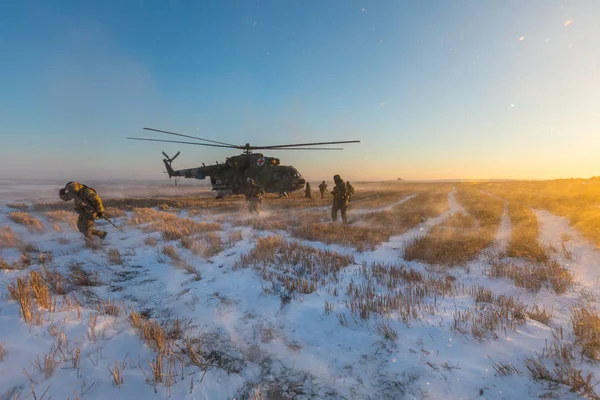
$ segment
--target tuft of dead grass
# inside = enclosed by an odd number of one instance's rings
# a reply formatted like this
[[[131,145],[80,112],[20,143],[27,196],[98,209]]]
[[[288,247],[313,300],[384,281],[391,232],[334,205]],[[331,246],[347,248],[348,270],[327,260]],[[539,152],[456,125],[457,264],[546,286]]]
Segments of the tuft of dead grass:
[[[541,307],[535,304],[527,313],[530,318],[543,324],[548,325],[552,316],[552,310],[549,310],[542,306]]]
[[[190,250],[196,255],[206,258],[212,257],[218,254],[224,250],[225,246],[220,233],[215,232],[199,235],[192,237],[186,237],[181,239],[181,246]]]
[[[45,231],[45,226],[42,221],[35,217],[29,213],[25,212],[12,212],[7,215],[11,220],[17,224],[26,226],[30,232],[34,232],[41,233]]]
[[[30,207],[27,204],[23,203],[11,203],[6,205],[9,206],[7,207],[23,211],[28,211]]]
[[[504,261],[492,262],[486,272],[490,277],[497,278],[505,278],[512,279],[516,286],[520,287],[532,292],[537,292],[543,287],[552,287],[558,295],[564,294],[574,283],[574,277],[571,272],[555,260],[548,260],[542,263],[528,263],[524,264],[510,261]]]
[[[31,271],[27,276],[17,278],[7,284],[7,288],[11,299],[17,301],[23,318],[25,322],[37,324],[41,324],[43,319],[43,313],[36,308],[40,308],[53,313],[56,309],[56,303],[51,293],[50,288],[38,271]]]
[[[120,252],[119,249],[115,248],[110,248],[107,253],[107,257],[108,261],[112,264],[121,265],[123,264],[123,260]]]
[[[600,315],[592,306],[585,304],[580,304],[571,307],[571,321],[573,329],[573,332],[577,337],[574,343],[582,348],[581,349],[582,355],[592,360],[598,360],[600,353]]]
[[[258,239],[256,247],[247,254],[243,254],[234,266],[235,268],[250,267],[256,271],[265,281],[276,282],[284,287],[287,292],[291,295],[296,292],[306,294],[314,292],[322,282],[326,282],[325,278],[339,283],[341,269],[354,263],[354,257],[326,250],[318,250],[309,246],[304,246],[295,241],[289,241],[280,236],[270,236]]]
[[[101,283],[98,276],[98,272],[91,272],[83,268],[81,263],[74,262],[69,265],[69,269],[68,282],[76,286],[83,287],[88,287],[99,286]]]
[[[113,207],[106,207],[104,211],[104,215],[108,218],[111,219],[121,218],[126,216],[126,214],[125,210],[119,208]]]
[[[539,235],[537,218],[534,212],[524,204],[520,202],[513,201],[509,205],[508,209],[513,228],[512,229],[512,235],[507,250],[507,256],[517,258],[523,258],[537,262],[543,263],[548,261],[548,256],[545,250],[540,244],[538,240]]]
[[[11,227],[7,226],[3,226],[5,227],[0,228],[0,248],[17,248],[23,245],[24,242],[20,235],[13,231]]]
[[[157,245],[157,239],[154,237],[149,236],[144,239],[144,244],[148,246],[153,246],[153,247]]]

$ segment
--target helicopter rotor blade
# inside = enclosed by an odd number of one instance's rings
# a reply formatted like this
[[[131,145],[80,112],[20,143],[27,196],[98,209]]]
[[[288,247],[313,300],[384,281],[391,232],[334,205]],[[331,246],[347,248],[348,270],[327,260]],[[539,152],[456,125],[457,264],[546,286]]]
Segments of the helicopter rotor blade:
[[[146,141],[159,142],[173,143],[186,144],[214,147],[229,148],[234,148],[238,149],[239,147],[238,146],[226,145],[222,145],[203,143],[190,142],[165,140],[158,139],[138,138],[128,137],[125,139],[134,140]]]
[[[208,142],[216,144],[227,145],[227,146],[240,147],[232,144],[202,138],[193,136],[176,133],[157,129],[144,127],[143,129],[146,130],[164,133],[167,134],[172,135],[189,138]]]
[[[254,149],[267,149],[272,151],[285,150],[306,150],[310,151],[315,150],[345,150],[342,148],[300,148],[296,147],[288,148],[285,147],[281,148],[272,148],[256,147],[251,148]]]
[[[352,140],[354,141],[344,141],[322,142],[309,143],[293,144],[284,145],[262,146],[249,146],[253,149],[272,149],[292,147],[311,146],[324,145],[335,144],[356,143],[360,143],[360,141],[356,140]]]

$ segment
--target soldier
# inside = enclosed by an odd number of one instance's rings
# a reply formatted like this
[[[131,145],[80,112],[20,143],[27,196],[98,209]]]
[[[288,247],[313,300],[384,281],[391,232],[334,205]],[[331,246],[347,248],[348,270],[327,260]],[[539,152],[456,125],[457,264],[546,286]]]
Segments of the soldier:
[[[321,181],[323,182],[319,185],[319,190],[321,195],[321,199],[324,199],[324,193],[328,191],[327,188],[327,183],[326,185],[325,181]]]
[[[262,199],[265,192],[262,188],[255,184],[254,179],[248,178],[248,187],[245,195],[246,201],[248,205],[248,209],[250,213],[255,212],[260,215],[260,203],[262,203]]]
[[[347,223],[348,193],[348,190],[346,185],[339,175],[335,175],[334,178],[335,186],[332,192],[333,200],[332,211],[331,216],[333,221],[337,221],[337,211],[340,210],[341,212],[342,220],[345,226]]]
[[[311,186],[309,182],[306,182],[305,191],[305,198],[311,199],[312,201]]]
[[[355,191],[353,187],[348,180],[347,182],[346,180],[346,185],[348,192],[348,200],[350,203],[353,194],[354,194]]]
[[[94,220],[103,218],[104,207],[101,199],[95,190],[86,186],[78,182],[71,181],[66,184],[64,188],[59,191],[59,197],[64,201],[74,200],[74,209],[79,215],[77,222],[78,229],[84,236],[87,241],[91,241],[93,235],[103,239],[107,236],[107,232],[93,229]]]

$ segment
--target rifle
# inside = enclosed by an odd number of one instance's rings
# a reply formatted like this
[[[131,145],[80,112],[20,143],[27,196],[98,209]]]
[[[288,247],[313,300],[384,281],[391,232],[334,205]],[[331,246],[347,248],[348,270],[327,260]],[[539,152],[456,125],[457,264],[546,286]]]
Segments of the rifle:
[[[74,196],[78,197],[83,203],[84,205],[89,207],[94,210],[95,213],[98,214],[97,210],[83,198],[76,193],[74,193]],[[119,228],[107,217],[106,217],[103,213],[101,218],[105,220],[110,224],[117,229]],[[95,192],[95,190],[83,185],[83,186],[92,190]]]
[[[105,216],[104,215],[103,213],[102,218],[105,220],[110,224],[117,229],[119,228],[107,217]]]

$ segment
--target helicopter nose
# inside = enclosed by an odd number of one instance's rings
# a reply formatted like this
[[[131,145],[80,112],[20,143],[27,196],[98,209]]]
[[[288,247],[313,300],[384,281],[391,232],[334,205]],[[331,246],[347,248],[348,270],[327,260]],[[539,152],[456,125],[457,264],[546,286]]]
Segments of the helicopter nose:
[[[294,182],[294,186],[298,189],[302,188],[305,184],[306,181],[305,180],[303,177],[298,177],[300,178],[296,178]]]

